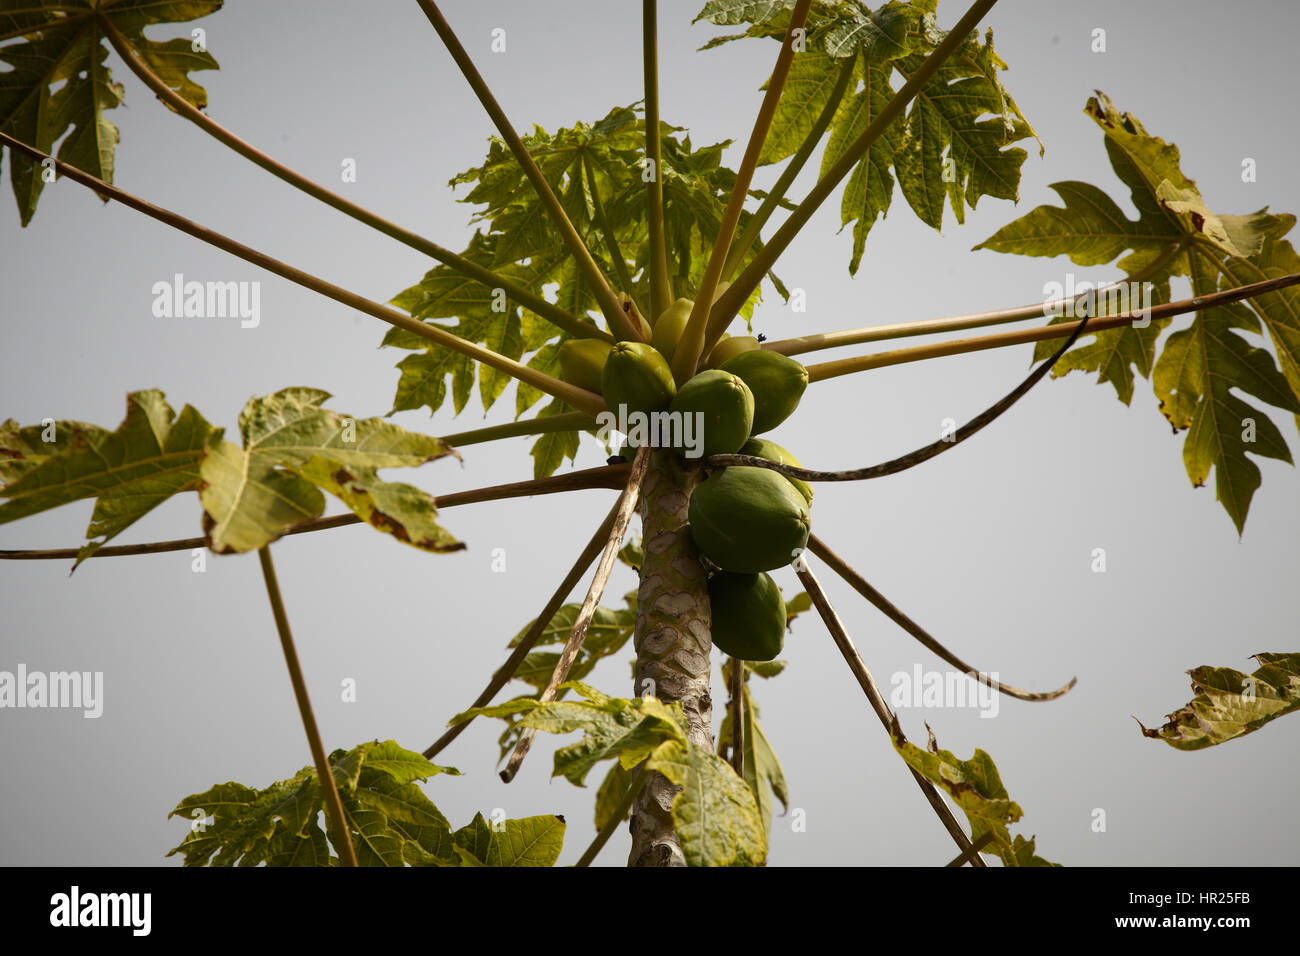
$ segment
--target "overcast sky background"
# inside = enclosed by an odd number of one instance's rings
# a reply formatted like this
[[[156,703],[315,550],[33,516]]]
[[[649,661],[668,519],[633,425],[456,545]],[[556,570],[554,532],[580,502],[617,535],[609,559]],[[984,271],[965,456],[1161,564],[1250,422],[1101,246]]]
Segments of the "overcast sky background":
[[[992,755],[1041,855],[1068,865],[1295,864],[1298,718],[1204,753],[1181,753],[1138,733],[1190,699],[1186,669],[1205,663],[1254,670],[1251,653],[1300,649],[1293,603],[1300,560],[1300,480],[1288,464],[1257,459],[1264,476],[1241,540],[1210,488],[1194,489],[1147,381],[1127,409],[1089,375],[1045,383],[994,426],[955,452],[889,480],[818,487],[813,528],[888,596],[960,656],[1016,685],[1045,690],[1078,676],[1078,688],[1056,703],[1002,701],[994,719],[956,708],[901,711],[904,731],[923,744],[927,720],[942,746],[965,758],[978,746]],[[181,798],[227,780],[263,787],[311,762],[254,556],[212,557],[197,575],[187,552],[89,561],[69,579],[69,561],[0,564],[0,669],[103,671],[104,716],[53,710],[0,711],[0,860],[7,864],[160,864],[188,825],[165,817]],[[772,293],[754,325],[770,338],[1025,304],[1073,268],[1069,262],[968,251],[1003,224],[1056,197],[1047,184],[1072,178],[1098,184],[1133,214],[1083,103],[1098,88],[1182,152],[1183,167],[1216,212],[1300,211],[1293,57],[1300,8],[1287,2],[1003,2],[989,15],[1008,86],[1048,148],[1025,161],[1020,205],[985,199],[960,227],[947,211],[942,236],[918,222],[898,193],[854,280],[846,273],[852,237],[838,234],[838,199],[826,204],[780,262],[782,279],[807,291],[808,312],[792,315]],[[389,410],[402,351],[377,348],[384,326],[64,181],[47,187],[33,225],[22,231],[7,182],[0,200],[0,420],[78,419],[117,427],[128,391],[154,386],[231,432],[246,399],[298,384],[332,391],[330,406],[361,418]],[[425,555],[361,526],[287,539],[274,547],[281,584],[327,749],[388,737],[418,752],[473,698],[505,656],[505,643],[540,609],[615,494],[591,491],[446,510],[443,523],[470,547],[452,556]],[[221,70],[200,75],[214,118],[294,168],[442,244],[462,249],[471,212],[446,181],[482,159],[492,127],[414,2],[236,2],[201,23]],[[956,852],[897,757],[819,620],[805,615],[786,642],[787,672],[753,689],[807,832],[774,818],[771,865],[942,864]],[[115,79],[126,84],[116,182],[124,188],[377,301],[415,283],[431,263],[272,178],[170,113],[111,55]],[[641,97],[639,3],[455,1],[443,9],[518,129],[592,121]],[[849,468],[880,461],[935,439],[943,419],[967,420],[1026,374],[1031,350],[1020,347],[874,371],[814,386],[796,416],[772,435],[812,467]],[[757,40],[695,53],[717,28],[690,24],[702,1],[660,3],[663,119],[690,128],[696,145],[734,139],[725,161],[737,165],[777,47]],[[550,775],[555,738],[540,739],[513,785],[496,778],[498,721],[479,720],[437,759],[466,773],[432,779],[425,790],[456,826],[500,806],[512,817],[557,812],[570,823],[561,862],[573,864],[591,838],[596,771],[586,792]],[[262,280],[262,324],[153,318],[151,286],[179,272],[198,281]],[[883,684],[896,672],[945,667],[816,563],[815,567],[865,659]],[[389,476],[441,493],[529,477],[526,439],[465,448],[463,466],[449,459]],[[0,528],[0,548],[79,545],[93,505],[88,501]],[[157,509],[114,544],[198,535],[198,498],[186,494]],[[477,397],[460,417],[405,411],[394,422],[438,435],[474,427],[483,420]],[[611,694],[632,694],[626,657],[601,666],[590,680]],[[622,866],[630,840],[621,830],[597,862]],[[578,466],[600,464],[604,451],[585,438]],[[358,182],[339,184],[343,158],[358,160]],[[965,5],[944,0],[940,20],[951,26]],[[508,393],[487,421],[506,421],[515,403]],[[1241,182],[1242,158],[1257,159],[1258,181]],[[357,703],[339,700],[344,678],[358,681]],[[1078,279],[1109,280],[1115,269],[1074,270]],[[489,52],[494,27],[506,29],[506,53]],[[610,595],[634,586],[631,571],[619,569]],[[1269,407],[1295,451],[1294,423]],[[1096,547],[1107,549],[1107,573],[1090,570]],[[1106,30],[1107,52],[1091,52],[1093,29]],[[505,549],[506,573],[491,570],[494,548]],[[784,568],[775,577],[792,594],[798,581]]]

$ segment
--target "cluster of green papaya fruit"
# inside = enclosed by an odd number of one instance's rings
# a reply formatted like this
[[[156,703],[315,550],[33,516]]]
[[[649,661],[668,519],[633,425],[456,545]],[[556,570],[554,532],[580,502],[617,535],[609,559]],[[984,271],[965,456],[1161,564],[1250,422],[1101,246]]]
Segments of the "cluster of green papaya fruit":
[[[686,453],[692,457],[739,453],[797,466],[801,463],[783,447],[757,436],[778,426],[794,412],[808,384],[807,370],[792,358],[761,348],[758,338],[723,336],[705,358],[701,371],[677,388],[670,365],[694,304],[689,298],[680,298],[655,320],[647,342],[622,341],[612,345],[595,339],[570,339],[561,346],[558,356],[564,380],[602,395],[609,407],[624,416],[681,413],[668,419],[701,423],[697,439]],[[736,466],[713,470],[694,490],[689,505],[690,530],[697,549],[715,569],[709,580],[713,643],[733,658],[769,661],[782,651],[787,615],[779,588],[766,572],[791,563],[806,545],[810,528],[811,485],[764,468]],[[681,427],[649,444],[682,452],[691,429]]]

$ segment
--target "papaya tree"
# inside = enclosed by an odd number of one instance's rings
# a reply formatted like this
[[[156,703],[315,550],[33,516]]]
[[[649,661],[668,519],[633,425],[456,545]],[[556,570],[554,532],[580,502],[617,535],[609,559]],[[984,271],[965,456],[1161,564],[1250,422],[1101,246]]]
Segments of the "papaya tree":
[[[933,0],[708,0],[695,19],[724,29],[705,46],[758,45],[772,55],[757,115],[733,131],[744,148],[734,169],[724,163],[725,142],[700,146],[661,103],[657,2],[643,0],[639,48],[643,96],[573,125],[521,132],[436,2],[415,3],[496,129],[484,160],[451,179],[475,210],[469,240],[445,247],[328,189],[211,118],[198,73],[218,67],[199,26],[222,8],[221,0],[1,0],[0,134],[23,227],[50,183],[69,182],[388,326],[380,344],[403,353],[389,416],[362,418],[331,408],[327,390],[292,383],[246,402],[233,435],[188,403],[178,412],[158,388],[131,390],[119,425],[60,419],[0,424],[0,524],[93,498],[85,543],[70,549],[6,549],[0,558],[86,560],[174,551],[256,555],[313,762],[265,788],[230,782],[182,798],[171,813],[193,823],[176,853],[189,865],[549,866],[560,858],[564,816],[481,814],[455,828],[418,783],[460,772],[435,762],[473,721],[502,720],[500,779],[513,781],[540,731],[569,738],[554,754],[554,775],[585,787],[599,764],[594,840],[577,862],[587,866],[624,823],[633,838],[629,866],[765,865],[776,800],[789,805],[784,770],[758,718],[757,687],[779,696],[786,634],[817,616],[914,783],[953,843],[951,865],[1052,865],[1016,826],[1023,815],[984,749],[963,759],[929,739],[915,744],[822,584],[831,573],[975,688],[1049,708],[1075,685],[1028,691],[966,661],[883,595],[835,549],[853,525],[815,498],[818,487],[895,476],[955,450],[1008,412],[1045,378],[1092,371],[1129,405],[1138,375],[1149,380],[1195,487],[1214,477],[1216,496],[1240,535],[1262,476],[1255,458],[1293,461],[1274,409],[1300,420],[1300,261],[1286,236],[1296,221],[1289,213],[1216,213],[1184,170],[1180,152],[1099,91],[1083,107],[1139,218],[1099,187],[1073,180],[1053,185],[1061,205],[1041,205],[1010,221],[975,248],[1114,268],[1108,285],[1063,284],[1043,300],[992,311],[767,339],[754,326],[759,310],[803,295],[781,279],[781,258],[833,196],[850,237],[849,274],[856,274],[888,211],[908,211],[935,230],[987,201],[1018,201],[1022,166],[1044,146],[1008,88],[987,20],[997,0],[976,0],[956,15]],[[281,538],[363,523],[438,562],[467,548],[446,523],[445,509],[595,489],[618,496],[562,549],[567,570],[476,697],[437,702],[448,729],[419,751],[382,739],[328,751],[318,726],[271,552]],[[114,184],[118,129],[108,117],[125,95],[107,65],[111,53],[168,111],[289,186],[428,258],[431,268],[384,302],[346,288]],[[767,435],[786,422],[798,429],[800,401],[822,383],[895,365],[1033,344],[1033,369],[990,406],[912,450],[880,462],[805,463]],[[1187,751],[1235,740],[1300,706],[1300,654],[1271,651],[1252,674],[1206,665],[1191,671],[1195,698],[1146,735]],[[479,447],[525,436],[532,462],[468,490],[434,494],[378,473],[459,459],[469,472]],[[237,314],[247,303],[235,284],[185,282],[155,287],[157,314]],[[166,501],[193,492],[201,507],[200,535],[142,544],[110,543]],[[512,421],[459,431],[441,427],[473,398],[491,410],[514,385]],[[631,652],[631,694],[615,696],[585,680],[602,660]],[[831,358],[818,353],[923,335],[939,341]],[[619,564],[634,569],[639,587],[613,603],[606,587]],[[398,427],[391,415],[428,408],[438,434]],[[33,699],[33,684],[0,683],[0,704]],[[490,626],[508,635],[515,602],[489,610]],[[804,590],[785,594],[769,573],[789,566]],[[568,467],[594,441],[606,464]],[[755,186],[757,170],[781,169],[768,190]],[[790,193],[802,173],[816,178],[805,196]],[[530,692],[499,700],[512,679]],[[952,334],[1021,323],[1020,327],[961,337]],[[347,510],[326,517],[327,492]]]

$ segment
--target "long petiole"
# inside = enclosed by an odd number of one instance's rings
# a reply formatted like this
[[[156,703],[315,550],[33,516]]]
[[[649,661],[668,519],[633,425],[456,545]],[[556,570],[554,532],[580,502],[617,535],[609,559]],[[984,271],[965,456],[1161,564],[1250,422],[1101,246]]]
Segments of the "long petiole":
[[[595,222],[604,240],[617,277],[625,293],[630,295],[634,287],[625,259],[614,232],[609,223],[603,201],[600,196],[593,166],[589,155],[583,157],[583,166],[593,206]]]
[[[812,0],[797,0],[774,68],[721,219],[718,231],[687,323],[676,346],[672,366],[674,377],[679,385],[693,376],[707,338],[710,312],[756,167],[773,120],[793,60],[795,31],[802,30]]]
[[[1070,335],[1081,323],[1059,323],[1047,326],[996,333],[989,335],[888,351],[807,366],[810,381],[817,381],[866,370],[951,355],[962,354],[1046,340]],[[1144,311],[1133,311],[1087,320],[1089,331],[1096,332],[1121,327],[1141,318],[1163,319],[1241,300],[1300,283],[1300,273],[1272,278],[1203,296],[1155,305]]]
[[[524,306],[552,324],[576,337],[600,338],[612,341],[613,337],[505,277],[499,275],[330,191],[277,161],[228,130],[166,85],[136,54],[107,17],[101,17],[101,26],[113,47],[132,71],[170,108],[237,153],[283,181],[337,210],[491,288],[503,289],[510,299]]]
[[[357,868],[358,861],[341,801],[314,715],[287,618],[269,548],[265,546],[258,553],[263,575],[294,692],[316,769],[326,811],[338,835],[337,842],[342,865]]]
[[[723,270],[722,278],[729,281],[759,237],[762,228],[784,198],[790,186],[806,164],[832,121],[855,73],[856,67],[856,55],[847,57],[828,101],[804,140],[743,230],[733,246]]]
[[[580,410],[594,415],[606,409],[604,401],[596,394],[574,386],[455,335],[435,325],[423,322],[325,281],[170,211],[150,203],[65,163],[0,131],[0,142],[40,162],[49,161],[65,177],[172,227],[299,285],[501,371],[519,380],[524,381]]]
[[[435,505],[439,510],[463,505],[592,489],[622,489],[626,483],[631,466],[624,463],[593,468],[543,478],[483,487],[434,497]],[[198,537],[129,545],[102,547],[90,555],[91,559],[183,551],[206,547],[206,538]],[[362,523],[363,519],[353,513],[310,519],[286,531],[285,535],[308,533]],[[78,548],[37,550],[30,549],[0,550],[0,560],[41,560],[74,559],[81,555]]]
[[[486,706],[515,673],[587,570],[604,548],[619,511],[621,501],[615,503],[571,568],[508,658],[494,674],[484,689],[466,710]],[[452,726],[422,753],[426,759],[431,759],[445,748],[470,725],[472,718]]]
[[[548,183],[452,29],[432,0],[416,0],[436,31],[533,187],[574,260],[579,273],[592,291],[611,331],[621,330],[635,342],[641,339],[640,330],[628,321],[606,279]]]
[[[901,736],[896,716],[891,712],[870,672],[862,660],[836,612],[830,604],[817,579],[805,560],[795,564],[796,573],[812,600],[828,630],[875,712],[892,739],[896,733]],[[971,850],[971,842],[934,784],[909,765],[908,768],[921,790],[963,855]],[[971,859],[972,865],[986,866],[976,853]]]
[[[660,106],[658,82],[657,21],[657,0],[643,0],[643,58],[645,113],[646,159],[650,166],[651,177],[646,190],[648,237],[650,247],[649,266],[650,312],[648,319],[652,324],[673,301],[667,254],[662,181],[662,151],[660,135]]]
[[[907,106],[959,46],[966,41],[981,19],[995,4],[997,0],[977,0],[967,12],[845,152],[817,183],[740,275],[713,306],[709,321],[710,338],[718,337],[761,283],[764,277],[817,209],[891,124],[900,117]]]
[[[1068,306],[1076,309],[1091,296],[1103,295],[1109,290],[1128,284],[1142,282],[1159,271],[1173,258],[1190,244],[1190,238],[1174,243],[1146,268],[1093,291],[1081,293],[1071,299],[1064,298],[1045,303],[1037,303],[1019,307],[934,319],[874,326],[786,339],[765,343],[763,348],[789,356],[855,344],[991,326],[1025,320],[1046,318],[1053,314],[1062,314]]]

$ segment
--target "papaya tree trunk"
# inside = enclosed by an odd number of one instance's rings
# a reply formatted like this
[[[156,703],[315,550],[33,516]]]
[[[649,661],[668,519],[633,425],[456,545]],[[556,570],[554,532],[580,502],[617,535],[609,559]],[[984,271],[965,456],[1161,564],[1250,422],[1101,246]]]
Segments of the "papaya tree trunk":
[[[669,455],[655,454],[643,484],[641,503],[643,558],[640,576],[634,644],[637,655],[634,692],[638,695],[651,694],[666,702],[681,702],[688,722],[688,740],[703,748],[713,751],[710,685],[711,622],[705,571],[687,529],[689,496],[697,479]],[[681,866],[686,864],[672,826],[671,805],[679,789],[658,773],[650,774],[633,807],[630,826],[633,840],[629,866]]]

